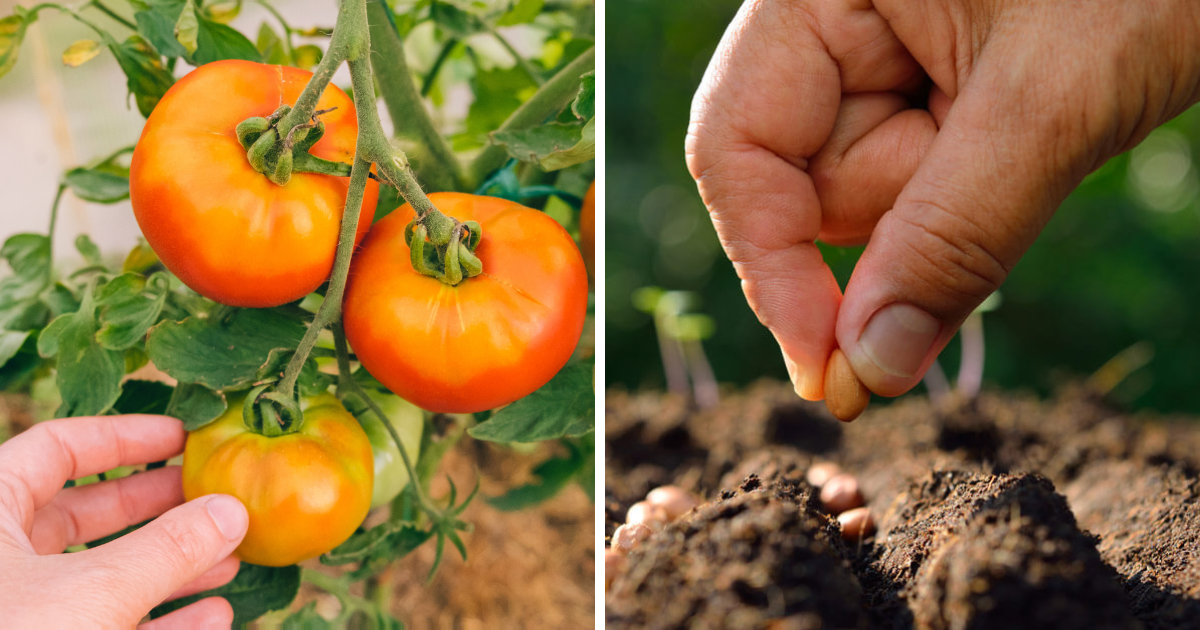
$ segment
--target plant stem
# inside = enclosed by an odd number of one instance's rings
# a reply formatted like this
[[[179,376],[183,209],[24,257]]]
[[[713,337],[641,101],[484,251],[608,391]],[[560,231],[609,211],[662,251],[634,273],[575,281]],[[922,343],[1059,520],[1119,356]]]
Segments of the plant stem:
[[[445,139],[435,126],[413,80],[401,41],[378,0],[369,0],[367,7],[372,53],[379,56],[382,61],[376,71],[382,96],[397,136],[411,140],[426,148],[433,163],[422,167],[421,172],[432,190],[469,190],[474,188],[464,185],[462,166]]]
[[[981,312],[977,311],[969,315],[960,330],[961,352],[961,361],[959,373],[956,382],[956,389],[967,399],[974,399],[980,391],[984,366],[984,332]]]
[[[94,7],[112,19],[132,30],[136,31],[138,26],[113,11],[99,0],[92,0],[87,4]]]
[[[286,136],[288,132],[298,125],[308,123],[311,119],[320,98],[341,63],[348,60],[364,56],[369,48],[369,40],[365,22],[366,18],[363,4],[364,0],[341,0],[337,21],[328,49],[292,109],[277,125],[280,137]]]
[[[434,520],[438,520],[443,512],[428,498],[420,484],[415,468],[400,437],[392,424],[379,406],[350,374],[348,348],[343,327],[339,323],[333,330],[339,370],[339,388],[345,387],[361,398],[386,429],[397,446],[415,492],[417,501],[424,511],[428,512]]]
[[[389,613],[368,600],[349,593],[349,583],[346,579],[327,575],[316,570],[306,567],[301,569],[301,579],[335,596],[340,602],[342,609],[333,623],[334,627],[344,627],[345,623],[355,611],[361,611],[370,615],[375,612]]]
[[[48,233],[49,245],[49,256],[51,271],[53,268],[53,246],[60,203],[63,195],[67,188],[66,183],[61,183],[56,193],[52,206],[51,215]]]
[[[426,97],[431,90],[434,83],[443,65],[459,42],[458,38],[452,38],[445,43],[430,69],[424,78],[420,92],[421,97]]]
[[[506,50],[514,60],[529,76],[539,87],[545,84],[545,80],[537,70],[527,59],[523,58],[507,39],[502,36],[498,31],[493,28],[489,28],[488,31]]]
[[[947,378],[939,363],[935,360],[927,371],[923,378],[923,382],[933,404],[938,405],[945,400],[951,395],[951,389]]]
[[[595,68],[595,48],[592,47],[564,67],[547,82],[527,101],[520,106],[501,126],[497,131],[522,130],[538,125],[564,108],[577,96],[580,84],[580,77]],[[475,158],[468,168],[468,176],[472,184],[471,189],[478,186],[491,172],[503,166],[507,158],[507,151],[503,146],[489,145]]]
[[[370,163],[361,157],[362,145],[360,144],[351,173],[346,202],[335,260],[326,295],[311,324],[302,339],[299,346],[289,362],[277,390],[289,398],[293,395],[295,383],[303,366],[322,331],[340,317],[342,297],[355,244],[355,238],[370,167]]]

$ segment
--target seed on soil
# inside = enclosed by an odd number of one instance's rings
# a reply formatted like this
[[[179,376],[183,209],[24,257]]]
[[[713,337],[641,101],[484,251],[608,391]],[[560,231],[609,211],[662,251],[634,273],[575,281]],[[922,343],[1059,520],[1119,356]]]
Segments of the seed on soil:
[[[612,537],[612,548],[623,554],[627,553],[635,547],[649,538],[653,532],[650,527],[643,524],[629,524],[627,523],[617,528]]]
[[[836,515],[862,506],[864,502],[857,480],[853,475],[842,473],[830,478],[821,488],[820,499],[825,509],[832,514]]]
[[[660,505],[655,504],[648,501],[641,501],[631,506],[627,513],[626,520],[627,524],[640,524],[645,525],[654,530],[660,529],[672,520],[667,511]]]
[[[825,403],[832,415],[844,422],[853,421],[867,408],[871,394],[855,374],[848,359],[840,349],[834,349],[826,366],[824,389]]]
[[[819,462],[810,466],[806,474],[806,480],[815,487],[819,488],[823,486],[832,478],[842,472],[841,468],[837,464],[830,462]]]
[[[613,548],[605,549],[604,559],[605,561],[604,572],[605,586],[606,590],[611,584],[616,575],[623,567],[625,560],[625,555],[619,551]]]
[[[698,504],[698,500],[688,492],[677,486],[663,486],[650,491],[647,495],[646,502],[663,510],[670,521],[676,520]]]
[[[840,524],[843,539],[849,542],[856,542],[875,531],[875,523],[867,507],[860,507],[843,512],[836,517]]]

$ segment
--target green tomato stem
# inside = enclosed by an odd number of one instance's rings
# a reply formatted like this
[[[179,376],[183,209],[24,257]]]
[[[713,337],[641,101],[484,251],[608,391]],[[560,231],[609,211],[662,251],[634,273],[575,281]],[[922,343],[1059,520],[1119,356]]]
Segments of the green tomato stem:
[[[91,5],[115,21],[130,29],[135,31],[137,30],[137,26],[112,10],[101,2],[100,0],[91,0],[85,7]]]
[[[420,92],[421,97],[427,97],[433,86],[442,67],[455,47],[459,44],[458,38],[450,38],[443,46],[433,64],[423,80]]]
[[[593,69],[595,65],[595,48],[592,47],[564,67],[547,82],[527,101],[517,108],[497,131],[522,130],[540,124],[572,102],[578,93],[582,75]],[[468,168],[468,173],[473,189],[486,179],[489,174],[504,165],[508,158],[506,148],[498,145],[490,145],[480,152]]]

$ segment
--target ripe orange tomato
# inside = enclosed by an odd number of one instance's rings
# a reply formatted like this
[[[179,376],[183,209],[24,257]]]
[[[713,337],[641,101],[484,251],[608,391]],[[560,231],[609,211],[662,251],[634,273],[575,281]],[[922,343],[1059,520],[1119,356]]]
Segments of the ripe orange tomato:
[[[179,80],[159,102],[146,123],[131,161],[130,192],[135,216],[146,239],[168,269],[199,294],[224,304],[243,307],[270,307],[300,299],[321,285],[331,273],[348,186],[348,178],[295,172],[287,186],[278,186],[252,168],[234,130],[245,118],[270,116],[281,104],[293,105],[312,74],[299,69],[234,60],[205,64]],[[357,132],[354,102],[335,85],[327,87],[316,109],[338,108],[320,117],[327,131],[310,151],[313,156],[348,163],[353,161]],[[368,182],[356,238],[361,240],[371,225],[379,186],[372,180]]]
[[[589,276],[594,277],[595,253],[595,183],[593,181],[584,197],[580,217],[580,224],[581,246],[588,266]]]
[[[184,497],[188,500],[215,493],[229,494],[241,500],[249,514],[248,533],[234,553],[243,561],[264,566],[286,566],[326,553],[349,538],[364,519],[372,502],[374,458],[370,440],[355,418],[329,393],[302,401],[303,419],[298,431],[273,438],[251,432],[244,423],[241,400],[231,400],[228,409],[220,418],[189,434],[185,448],[182,473]]]
[[[483,273],[453,287],[413,270],[404,238],[405,227],[415,216],[407,203],[376,224],[353,260],[343,305],[345,332],[358,358],[373,376],[395,393],[424,409],[436,412],[465,413],[491,409],[521,399],[547,382],[569,359],[583,330],[587,301],[587,276],[581,255],[568,233],[548,215],[507,200],[459,193],[434,193],[428,197],[441,211],[462,221],[479,221],[483,235],[475,254],[483,264]]]

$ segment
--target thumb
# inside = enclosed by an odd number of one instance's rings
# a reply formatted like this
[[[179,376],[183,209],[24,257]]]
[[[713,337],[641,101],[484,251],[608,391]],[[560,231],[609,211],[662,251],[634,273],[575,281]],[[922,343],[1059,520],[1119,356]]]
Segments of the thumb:
[[[105,582],[123,585],[122,602],[134,618],[138,619],[173,593],[200,576],[232,553],[242,540],[248,527],[248,512],[238,500],[228,495],[207,495],[176,507],[140,529],[99,547],[80,553]]]
[[[968,315],[1002,283],[1068,193],[1097,164],[1097,141],[1084,129],[1077,111],[1071,117],[1070,99],[1049,97],[1052,107],[1031,107],[1027,81],[1001,71],[974,84],[988,87],[960,92],[927,154],[893,206],[878,222],[847,286],[838,314],[835,337],[861,380],[875,393],[892,397],[913,388]],[[973,79],[987,72],[987,68],[977,67]]]

